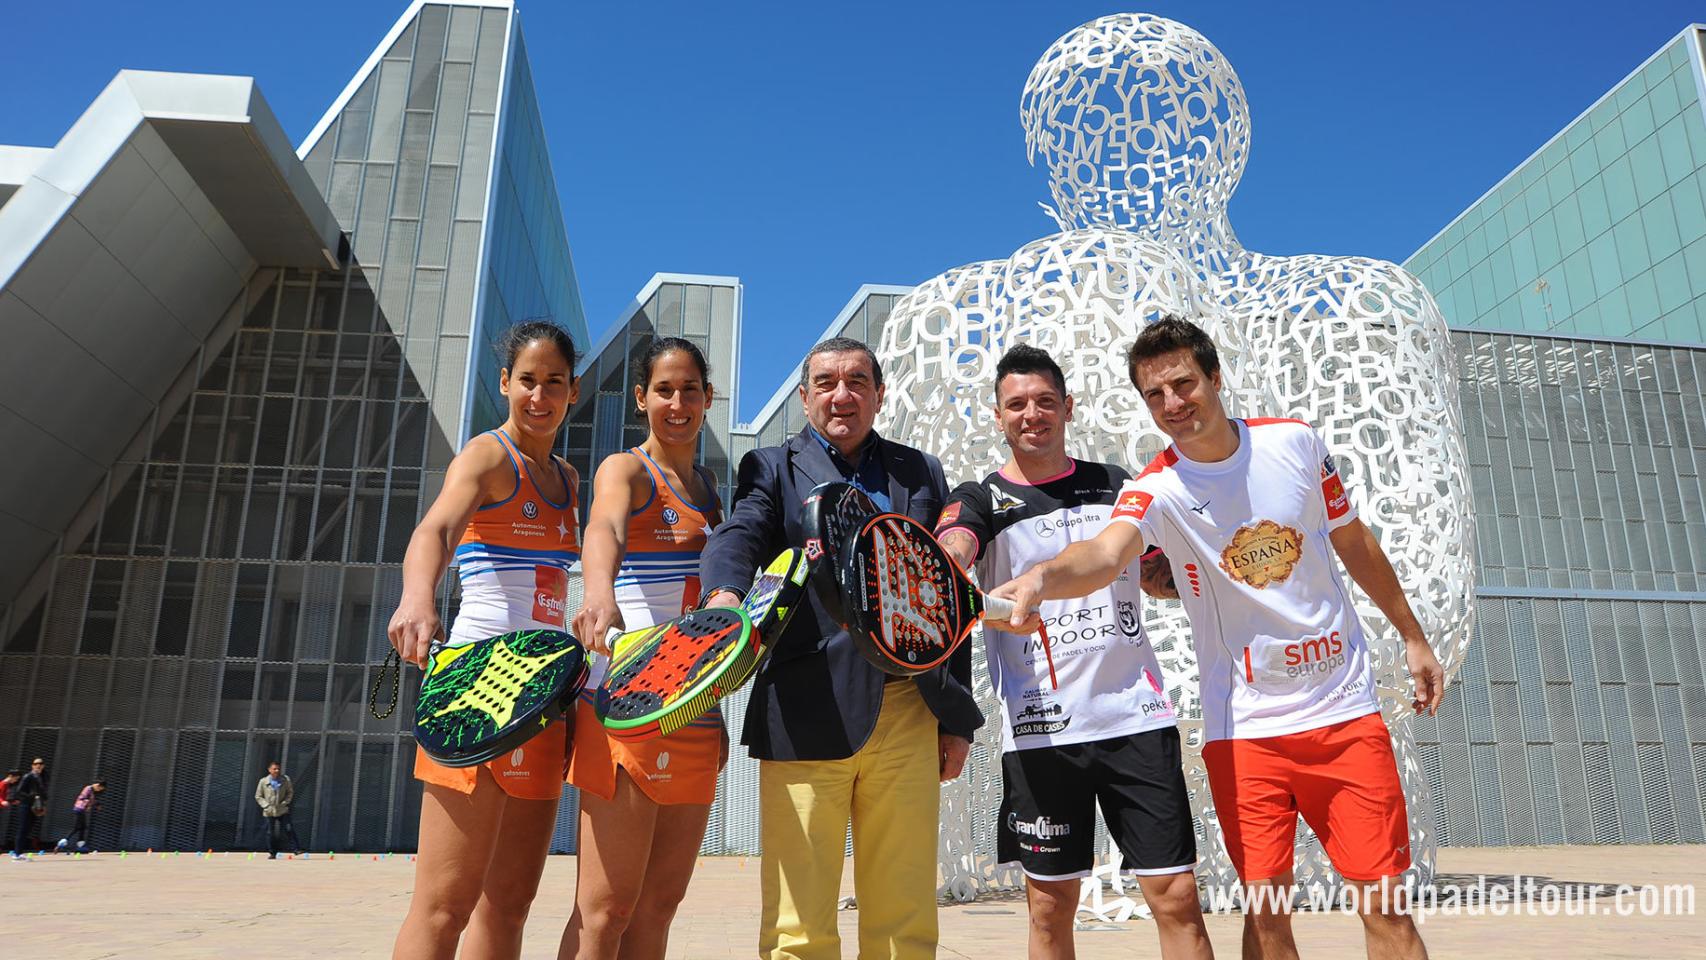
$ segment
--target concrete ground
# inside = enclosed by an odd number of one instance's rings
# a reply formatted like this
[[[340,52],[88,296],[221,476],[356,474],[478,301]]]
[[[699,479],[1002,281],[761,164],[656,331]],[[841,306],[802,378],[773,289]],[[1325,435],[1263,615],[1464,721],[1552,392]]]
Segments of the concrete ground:
[[[407,857],[344,855],[275,861],[234,853],[212,855],[45,857],[26,863],[0,861],[0,955],[57,958],[234,958],[243,956],[384,957],[406,908],[414,867]],[[1706,956],[1706,902],[1681,916],[1617,916],[1613,890],[1621,884],[1693,885],[1700,876],[1705,847],[1446,848],[1439,857],[1445,883],[1477,888],[1481,874],[1508,885],[1511,873],[1601,889],[1596,915],[1434,915],[1426,918],[1422,933],[1435,957],[1516,958],[1690,958]],[[694,959],[754,957],[759,906],[757,862],[740,858],[702,859],[672,933],[669,956]],[[1027,921],[1022,897],[1003,895],[968,904],[941,907],[941,957],[1023,958]],[[524,957],[552,958],[573,897],[575,859],[552,857],[531,915]],[[1081,959],[1157,957],[1153,928],[1146,920],[1118,924],[1089,924],[1076,935]],[[1301,914],[1294,923],[1304,957],[1338,958],[1362,956],[1360,922],[1339,914]],[[1238,957],[1240,917],[1216,914],[1207,923],[1220,957]],[[842,913],[845,955],[855,955],[856,910]],[[1635,909],[1639,897],[1624,898]]]

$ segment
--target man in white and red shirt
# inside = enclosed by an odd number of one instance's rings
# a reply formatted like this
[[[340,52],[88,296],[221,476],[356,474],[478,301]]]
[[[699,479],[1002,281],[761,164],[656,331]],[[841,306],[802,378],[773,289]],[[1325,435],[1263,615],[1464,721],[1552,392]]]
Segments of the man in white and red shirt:
[[[1296,420],[1229,420],[1220,401],[1219,360],[1211,340],[1193,324],[1168,317],[1145,328],[1128,355],[1130,375],[1159,427],[1174,443],[1122,489],[1105,530],[992,591],[1015,601],[1015,629],[1036,629],[1035,607],[1044,599],[1083,595],[1109,584],[1151,544],[1165,552],[1190,620],[1199,663],[1205,743],[1203,753],[1215,804],[1235,868],[1247,886],[1290,886],[1297,814],[1314,828],[1338,872],[1361,887],[1369,957],[1425,958],[1425,947],[1390,886],[1411,863],[1403,791],[1374,688],[1370,654],[1339,564],[1388,617],[1403,638],[1418,711],[1436,709],[1444,691],[1443,673],[1377,540],[1356,515],[1325,445],[1309,425]],[[1296,957],[1288,909],[1269,898],[1253,897],[1246,908],[1245,957]]]

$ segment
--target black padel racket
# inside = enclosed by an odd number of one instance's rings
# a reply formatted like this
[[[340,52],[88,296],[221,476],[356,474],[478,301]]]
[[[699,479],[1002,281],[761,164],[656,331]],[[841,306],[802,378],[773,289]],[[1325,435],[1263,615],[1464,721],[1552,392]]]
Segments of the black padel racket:
[[[750,617],[741,608],[712,608],[689,612],[672,621],[618,636],[611,645],[611,661],[595,700],[595,711],[611,737],[623,740],[643,740],[666,735],[682,728],[708,711],[719,699],[749,677],[760,653]]]
[[[774,648],[788,622],[804,599],[804,590],[810,568],[803,549],[789,548],[774,559],[753,584],[741,606],[748,615],[757,638],[758,652],[746,676],[731,679],[732,689],[736,689],[755,672]]]
[[[864,492],[846,482],[828,482],[813,488],[803,503],[804,554],[810,566],[811,581],[826,614],[841,624],[849,625],[848,617],[841,604],[840,591],[836,582],[842,547],[867,520],[881,512]]]
[[[983,595],[923,524],[908,516],[890,513],[868,519],[843,548],[839,571],[842,600],[849,616],[849,632],[862,655],[889,675],[911,676],[930,670],[948,658],[982,617],[1003,619],[1012,612],[1011,601]]]
[[[416,707],[415,738],[428,756],[444,766],[465,767],[491,760],[523,744],[550,723],[565,717],[585,683],[589,666],[583,646],[569,634],[545,629],[500,634],[471,644],[437,649],[430,658]]]

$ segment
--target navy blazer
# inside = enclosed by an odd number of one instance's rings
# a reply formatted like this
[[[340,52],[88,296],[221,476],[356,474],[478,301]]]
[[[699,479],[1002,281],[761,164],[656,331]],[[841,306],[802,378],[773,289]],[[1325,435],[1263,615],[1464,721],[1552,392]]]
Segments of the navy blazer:
[[[886,675],[862,657],[845,629],[824,612],[813,590],[807,590],[807,606],[796,612],[753,682],[742,738],[754,758],[770,760],[833,760],[851,757],[872,735],[881,706]],[[701,557],[701,582],[708,588],[748,589],[757,571],[788,546],[803,547],[803,500],[817,484],[845,479],[808,427],[780,446],[757,449],[742,457],[729,518],[712,533]],[[940,462],[934,455],[876,437],[888,476],[892,508],[933,528],[948,491]],[[917,685],[943,731],[970,739],[984,720],[971,691],[971,649],[967,642],[941,666],[910,681]]]

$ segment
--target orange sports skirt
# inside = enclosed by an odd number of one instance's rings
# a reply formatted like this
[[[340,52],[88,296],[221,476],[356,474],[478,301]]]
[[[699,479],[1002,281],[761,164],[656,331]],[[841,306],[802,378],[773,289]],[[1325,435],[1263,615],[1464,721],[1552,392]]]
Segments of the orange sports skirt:
[[[596,716],[591,701],[585,696],[578,701],[572,753],[565,779],[579,789],[609,801],[614,797],[618,769],[623,769],[647,797],[657,804],[711,804],[714,799],[723,733],[720,721],[708,722],[703,718],[667,736],[641,741],[624,741],[611,738]]]
[[[421,781],[451,788],[472,795],[478,783],[478,772],[483,766],[504,792],[517,799],[556,800],[561,796],[566,768],[568,740],[567,723],[559,722],[551,724],[515,750],[484,763],[466,767],[453,768],[437,763],[417,746],[414,776]]]

